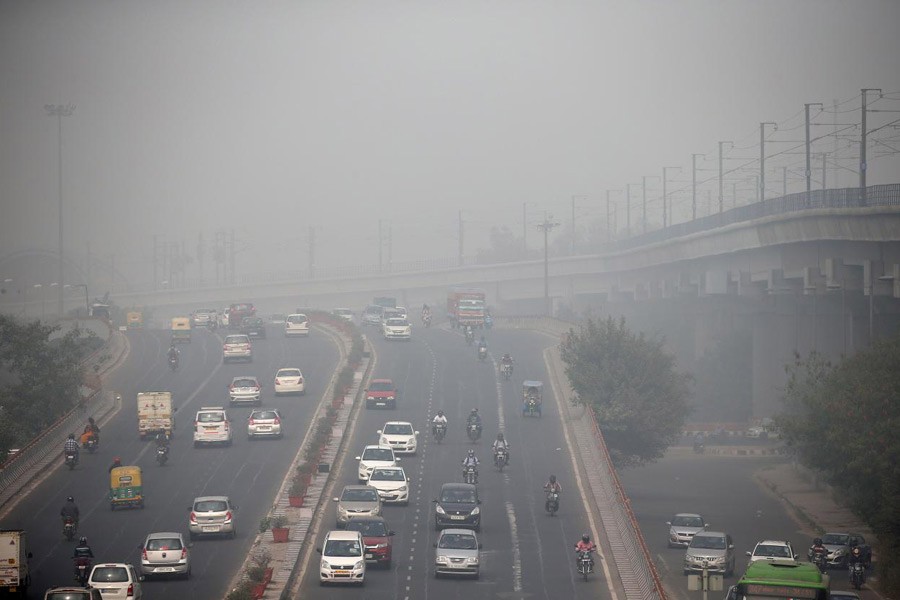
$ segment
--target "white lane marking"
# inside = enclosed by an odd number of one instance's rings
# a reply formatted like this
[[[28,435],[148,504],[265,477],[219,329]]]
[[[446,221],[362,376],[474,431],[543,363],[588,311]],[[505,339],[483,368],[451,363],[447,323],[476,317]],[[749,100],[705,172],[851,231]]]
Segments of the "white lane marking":
[[[512,566],[513,574],[513,588],[514,592],[521,592],[522,588],[522,573],[521,554],[517,528],[515,510],[512,502],[507,501],[505,505],[510,528],[513,562]]]

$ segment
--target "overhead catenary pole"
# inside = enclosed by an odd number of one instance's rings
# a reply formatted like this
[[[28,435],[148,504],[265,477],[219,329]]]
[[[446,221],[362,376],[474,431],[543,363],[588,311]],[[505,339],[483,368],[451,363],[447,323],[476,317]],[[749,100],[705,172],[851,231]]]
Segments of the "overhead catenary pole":
[[[522,205],[523,223],[523,258],[527,258],[528,249],[527,246],[527,203],[523,201]]]
[[[810,125],[810,107],[815,106],[823,107],[822,103],[804,103],[805,119],[805,140],[806,178],[806,190],[808,194],[811,190],[811,148]],[[809,200],[808,195],[807,197],[807,203]]]
[[[309,238],[308,243],[309,247],[308,252],[308,267],[310,280],[315,277],[315,228],[311,225],[308,230],[309,232]]]
[[[697,191],[696,170],[697,172],[696,161],[697,157],[701,156],[705,157],[705,154],[699,153],[692,153],[692,220],[696,220],[697,214]]]
[[[231,282],[233,285],[236,281],[236,259],[235,236],[235,230],[231,228],[230,235],[230,268]]]
[[[787,196],[787,178],[788,168],[785,166],[782,167],[783,175],[783,196]]]
[[[663,168],[662,182],[663,186],[662,200],[663,222],[663,228],[667,227],[669,223],[669,217],[667,203],[667,171],[671,169],[676,169],[680,170],[680,167],[675,167],[669,166]]]
[[[628,183],[626,185],[626,236],[631,236],[631,186],[634,184]]]
[[[731,144],[733,147],[733,142],[729,141],[718,141],[718,187],[719,193],[718,197],[719,207],[719,213],[723,212],[724,208],[724,181],[723,158],[723,144]]]
[[[777,131],[777,123],[773,122],[760,122],[760,167],[758,183],[759,188],[758,193],[758,200],[761,202],[765,201],[765,125],[772,125]]]
[[[378,268],[380,272],[383,266],[383,230],[382,221],[380,218],[378,221]]]
[[[576,252],[576,196],[573,195],[571,198],[571,227],[572,231],[571,246],[571,255],[574,256]]]
[[[462,210],[458,210],[458,265],[463,267],[464,255],[464,229],[463,214]]]
[[[867,105],[867,92],[878,92],[880,95],[882,91],[880,88],[863,88],[861,91],[861,128],[860,151],[860,161],[859,168],[860,178],[859,182],[860,192],[860,206],[867,206],[866,174],[867,170]]]

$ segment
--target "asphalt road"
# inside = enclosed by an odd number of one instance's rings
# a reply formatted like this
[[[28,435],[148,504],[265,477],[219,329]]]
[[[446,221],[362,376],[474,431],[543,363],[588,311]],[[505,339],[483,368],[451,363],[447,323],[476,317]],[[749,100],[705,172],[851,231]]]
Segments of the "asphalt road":
[[[579,498],[568,452],[542,358],[542,349],[548,345],[548,338],[525,332],[493,331],[486,335],[494,359],[509,350],[517,361],[512,382],[500,382],[495,364],[478,362],[474,348],[466,345],[460,335],[436,328],[417,328],[410,342],[383,342],[372,329],[367,330],[377,350],[376,377],[392,377],[402,390],[397,410],[362,410],[347,453],[341,464],[336,492],[345,484],[356,483],[357,456],[365,444],[377,443],[376,431],[388,420],[408,420],[420,431],[418,456],[400,459],[411,480],[411,501],[408,507],[386,506],[383,514],[396,534],[394,538],[394,563],[390,571],[368,569],[364,588],[318,586],[318,554],[312,553],[305,573],[300,594],[304,599],[331,598],[446,600],[462,598],[604,598],[609,597],[600,567],[587,583],[576,578],[573,547],[589,523]],[[480,580],[436,579],[433,574],[434,549],[433,500],[444,482],[461,482],[461,462],[468,448],[475,448],[480,461],[479,493],[482,499],[482,572]],[[546,382],[543,418],[521,416],[521,380],[540,379]],[[544,513],[543,485],[550,473],[556,474],[563,487],[561,510],[555,518]],[[492,465],[491,442],[501,428],[511,445],[511,465],[500,474]],[[484,437],[476,444],[469,443],[462,426],[471,407],[478,407],[484,421]],[[438,446],[430,436],[430,418],[440,407],[450,420],[447,438]],[[331,501],[326,509],[317,544],[334,525],[335,508]]]
[[[230,495],[239,508],[236,512],[237,539],[200,539],[191,546],[193,575],[190,580],[154,580],[143,583],[145,598],[194,598],[198,600],[222,599],[233,574],[239,569],[256,534],[259,520],[265,515],[291,461],[299,447],[315,407],[338,362],[338,351],[329,338],[314,330],[309,338],[285,339],[274,325],[268,339],[254,341],[254,362],[221,364],[221,337],[204,330],[195,330],[192,343],[182,345],[181,365],[177,373],[170,372],[164,355],[168,347],[168,331],[128,331],[132,352],[105,387],[120,392],[124,403],[116,416],[101,429],[101,449],[92,456],[83,451],[76,470],[58,469],[47,477],[3,519],[2,526],[27,529],[33,554],[31,597],[42,597],[45,588],[73,583],[71,555],[74,544],[62,539],[59,511],[67,495],[74,496],[82,514],[79,534],[87,536],[98,562],[130,562],[139,568],[140,558],[138,548],[147,533],[158,531],[187,531],[188,509],[196,495]],[[255,374],[263,383],[263,406],[281,408],[287,433],[282,440],[246,440],[246,419],[251,409],[243,406],[228,410],[236,431],[232,447],[192,448],[192,424],[196,408],[207,405],[228,406],[227,386],[233,376]],[[163,467],[156,466],[153,441],[141,442],[137,433],[136,392],[150,390],[172,390],[178,409],[169,463]],[[114,456],[143,468],[146,508],[111,512],[106,497],[109,488],[108,469]],[[282,366],[299,366],[307,380],[307,395],[275,398],[272,386],[275,371]]]

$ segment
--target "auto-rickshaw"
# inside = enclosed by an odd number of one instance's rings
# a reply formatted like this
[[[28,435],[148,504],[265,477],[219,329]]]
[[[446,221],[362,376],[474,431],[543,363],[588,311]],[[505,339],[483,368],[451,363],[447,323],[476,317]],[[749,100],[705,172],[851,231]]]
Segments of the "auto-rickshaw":
[[[142,472],[139,466],[121,466],[110,469],[110,489],[109,498],[111,511],[121,507],[131,508],[135,507],[140,508],[144,507],[142,488]]]
[[[126,325],[128,329],[138,329],[143,327],[143,317],[142,312],[138,311],[129,311],[126,316]]]
[[[543,382],[534,380],[527,380],[523,382],[523,403],[522,412],[523,416],[542,416],[542,400]]]
[[[187,317],[176,317],[171,320],[171,340],[173,344],[183,342],[190,343],[191,339],[191,330],[190,319]]]

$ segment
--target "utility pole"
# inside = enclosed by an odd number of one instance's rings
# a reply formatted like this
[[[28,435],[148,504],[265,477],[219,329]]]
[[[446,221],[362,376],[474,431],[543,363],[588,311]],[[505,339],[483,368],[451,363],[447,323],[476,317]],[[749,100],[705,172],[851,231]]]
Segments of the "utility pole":
[[[387,265],[389,273],[392,269],[392,265],[393,261],[392,256],[392,224],[388,222],[387,241],[388,250],[387,259]]]
[[[718,197],[719,205],[719,213],[723,212],[724,208],[724,192],[723,187],[724,183],[723,176],[724,176],[723,169],[723,144],[730,144],[733,148],[733,142],[729,141],[718,141],[718,167],[719,171],[718,176],[718,185],[719,193]]]
[[[573,195],[571,198],[571,226],[572,230],[571,247],[571,255],[574,256],[576,251],[576,196]]]
[[[543,222],[537,225],[538,229],[543,231],[544,235],[544,286],[545,312],[546,316],[552,316],[552,307],[549,292],[549,264],[548,241],[548,233],[561,224],[552,221],[552,215],[545,215]]]
[[[312,279],[315,277],[314,270],[315,272],[315,228],[311,225],[308,230],[309,232],[309,238],[308,243],[309,247],[308,252],[308,266],[309,278]]]
[[[527,203],[523,201],[522,207],[523,213],[523,259],[527,258],[527,252],[528,254],[527,245]]]
[[[631,186],[636,184],[627,183],[626,186],[626,236],[631,236],[631,209],[630,211],[631,203]]]
[[[811,190],[811,149],[810,126],[810,107],[815,106],[823,107],[822,103],[804,103],[805,119],[805,147],[806,169],[806,187],[807,197],[806,202],[809,203],[809,193]]]
[[[705,154],[697,153],[693,153],[692,156],[692,220],[696,220],[697,212],[697,194],[696,171],[697,171],[696,164],[696,158],[699,156],[705,157]]]
[[[231,283],[234,284],[236,280],[236,265],[235,258],[236,254],[235,243],[235,233],[234,229],[231,229],[230,236],[230,261],[231,279]]]
[[[607,235],[607,241],[611,243],[613,238],[613,234],[611,226],[612,221],[611,216],[611,201],[610,196],[611,192],[619,192],[622,190],[612,189],[606,189],[606,213]]]
[[[91,257],[90,242],[89,239],[86,243],[85,269],[85,283],[90,286],[91,278]]]
[[[464,259],[464,234],[463,211],[459,209],[458,214],[458,266],[462,267]]]
[[[382,221],[380,218],[378,221],[378,270],[381,271],[383,266],[383,230]]]
[[[765,201],[765,125],[772,125],[777,132],[777,123],[771,122],[760,122],[760,162],[759,185],[759,201]]]
[[[663,183],[662,205],[663,213],[663,228],[667,227],[669,220],[667,204],[667,171],[671,169],[678,169],[680,172],[680,167],[674,167],[671,166],[667,167],[663,167],[662,183]]]
[[[820,156],[822,161],[822,189],[823,191],[827,189],[826,183],[827,165],[826,163],[827,153],[822,152]]]
[[[787,170],[788,170],[786,166],[782,166],[783,174],[783,197],[787,196]]]
[[[867,170],[867,156],[866,152],[867,146],[867,92],[878,92],[880,95],[882,91],[880,88],[863,88],[861,91],[861,129],[860,152],[860,164],[859,168],[860,178],[859,182],[860,192],[860,206],[867,206],[866,172]]]
[[[198,261],[198,267],[199,283],[202,287],[203,284],[205,250],[203,236],[202,231],[198,235],[197,253]]]
[[[62,151],[62,143],[61,139],[62,131],[62,118],[71,116],[74,112],[76,107],[74,104],[60,105],[55,105],[49,104],[44,106],[48,116],[57,116],[58,124],[58,251],[59,255],[58,270],[58,312],[59,316],[63,316],[64,312],[63,298],[64,280],[63,217]]]

